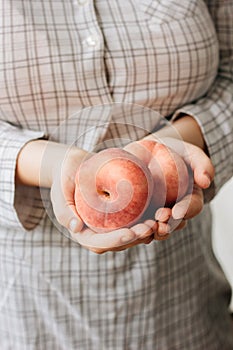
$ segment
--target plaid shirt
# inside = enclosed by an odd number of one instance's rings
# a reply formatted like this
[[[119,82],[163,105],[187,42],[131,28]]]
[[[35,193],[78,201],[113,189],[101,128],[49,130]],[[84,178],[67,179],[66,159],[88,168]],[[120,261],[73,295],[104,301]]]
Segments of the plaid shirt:
[[[165,117],[174,118],[181,112],[190,114],[197,120],[203,132],[209,153],[216,170],[215,183],[205,194],[207,203],[233,174],[233,60],[233,0],[227,0],[141,0],[95,0],[58,1],[54,0],[0,0],[0,206],[0,346],[2,350],[60,349],[101,350],[107,349],[158,350],[233,350],[233,331],[228,311],[230,288],[213,254],[211,244],[211,216],[208,203],[201,214],[189,222],[187,228],[173,234],[169,240],[139,246],[117,253],[110,252],[99,256],[84,249],[67,238],[67,233],[57,224],[48,200],[41,201],[38,189],[21,187],[15,190],[15,167],[18,153],[27,142],[45,135],[58,142],[73,143],[87,150],[92,150],[111,141],[111,145],[117,146],[142,137],[156,127],[158,122],[157,112]]]

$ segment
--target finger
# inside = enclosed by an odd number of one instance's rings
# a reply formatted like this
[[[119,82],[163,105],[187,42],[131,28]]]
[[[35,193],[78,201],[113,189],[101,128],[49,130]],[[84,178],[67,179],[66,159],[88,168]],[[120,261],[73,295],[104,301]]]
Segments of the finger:
[[[194,178],[194,182],[199,186],[204,189],[208,188],[210,185],[214,178],[214,173],[215,173],[213,165],[210,159],[203,150],[196,146],[186,143],[185,144],[182,150],[180,147],[181,152],[181,154],[183,150],[183,157],[186,162],[191,168],[193,172]]]
[[[109,250],[114,251],[122,251],[133,247],[140,244],[144,244],[148,245],[152,241],[154,240],[154,236],[152,233],[151,235],[143,239],[137,239],[134,241],[128,244],[124,245],[120,247],[117,247],[109,249]]]
[[[151,228],[153,233],[157,231],[158,225],[156,221],[149,219],[147,220],[145,220],[144,223],[145,224]]]
[[[213,180],[214,176],[214,168],[210,159],[202,150],[197,148],[191,157],[190,164],[194,174],[194,180],[197,185],[204,189],[208,188]]]
[[[53,207],[53,210],[57,220],[60,224],[69,230],[73,232],[77,232],[81,230],[83,226],[83,222],[79,216],[75,208],[74,202],[70,202],[64,198],[64,195],[58,186],[52,186],[50,194],[51,199]]]
[[[131,228],[136,235],[138,239],[142,239],[148,237],[152,232],[152,228],[147,225],[143,223],[141,223],[136,225],[135,225]]]
[[[97,233],[86,227],[83,231],[75,233],[71,232],[71,236],[73,240],[84,246],[89,249],[95,248],[107,250],[110,250],[114,248],[121,247],[132,242],[136,241],[137,237],[133,230],[126,228],[116,230],[106,233]]]
[[[133,247],[140,244],[146,244],[146,245],[150,243],[154,240],[154,238],[153,234],[151,235],[150,236],[143,239],[138,239],[128,244],[124,245],[123,246],[109,249],[111,251],[122,251]]]
[[[131,228],[137,235],[137,239],[124,247],[127,248],[140,244],[148,244],[154,239],[153,237],[155,232],[157,232],[158,224],[153,220],[147,220],[142,224],[138,224]]]
[[[169,233],[179,230],[180,230],[186,226],[187,222],[185,219],[179,219],[177,220],[171,217],[168,222],[170,228]]]
[[[75,233],[75,234],[71,232],[71,236],[74,241],[76,241],[84,247],[98,254],[101,254],[107,251],[119,251],[127,249],[135,245],[144,243],[149,244],[153,238],[153,233],[157,228],[157,223],[153,220],[146,220],[145,223],[135,225],[135,226],[130,229],[127,228],[121,229],[106,233],[96,233],[90,229],[86,229],[81,232]]]
[[[154,235],[154,239],[157,240],[165,240],[169,238],[169,234],[171,229],[169,224],[161,222],[159,222],[158,225],[158,229],[156,233]]]
[[[149,244],[154,238],[154,234],[157,230],[158,225],[154,220],[148,219],[150,220],[145,220],[143,224],[138,224],[131,228],[136,234],[137,235],[137,239],[136,240],[125,245],[120,249],[119,248],[116,250],[120,250],[127,249],[139,244]]]
[[[203,207],[204,203],[203,192],[201,188],[200,188],[196,185],[194,185],[193,191],[192,193],[187,195],[179,202],[172,208],[172,217],[177,220],[178,219],[189,219],[199,214],[201,211]]]
[[[172,210],[170,208],[166,208],[166,207],[164,208],[160,208],[156,211],[155,215],[155,219],[160,222],[167,222],[172,215]]]
[[[154,238],[154,234],[157,230],[158,225],[157,224],[154,220],[148,219],[150,220],[145,220],[143,224],[138,224],[131,228],[136,234],[137,235],[137,239],[119,248],[120,247],[111,250],[115,251],[119,251],[131,248],[136,245],[143,244],[149,244]]]
[[[171,147],[174,150],[182,157],[183,157],[185,161],[191,168],[193,170],[195,182],[203,189],[208,188],[213,180],[214,176],[214,168],[212,163],[210,159],[201,148],[186,142],[182,142],[174,138],[165,137],[163,140],[167,146]]]

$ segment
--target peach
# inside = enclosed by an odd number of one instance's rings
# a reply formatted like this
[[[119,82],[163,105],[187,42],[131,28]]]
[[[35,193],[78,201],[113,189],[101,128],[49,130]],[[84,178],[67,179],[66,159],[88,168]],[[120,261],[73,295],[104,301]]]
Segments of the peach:
[[[143,214],[150,202],[153,190],[153,180],[149,170],[145,164],[136,157],[125,150],[115,148],[111,148],[102,151],[92,156],[81,164],[77,172],[75,182],[75,203],[77,211],[85,224],[96,232],[106,232],[123,227],[128,227],[136,223]]]
[[[155,206],[155,209],[161,207],[170,207],[173,205],[187,193],[189,182],[189,176],[188,169],[185,162],[178,153],[166,146],[158,142],[151,140],[142,140],[130,145],[125,149],[134,154],[142,160],[148,167],[152,175],[154,183],[153,198],[153,202]]]

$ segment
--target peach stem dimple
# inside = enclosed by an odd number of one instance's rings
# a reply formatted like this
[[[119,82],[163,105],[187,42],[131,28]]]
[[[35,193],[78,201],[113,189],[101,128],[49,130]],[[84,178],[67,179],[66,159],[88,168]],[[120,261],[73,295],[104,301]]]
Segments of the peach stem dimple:
[[[97,192],[101,195],[108,199],[110,199],[110,193],[106,190],[98,190]]]

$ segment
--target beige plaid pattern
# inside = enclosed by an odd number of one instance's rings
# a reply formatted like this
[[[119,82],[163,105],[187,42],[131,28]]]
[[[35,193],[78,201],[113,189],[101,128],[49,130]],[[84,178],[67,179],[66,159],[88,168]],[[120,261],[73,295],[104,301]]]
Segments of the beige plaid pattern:
[[[5,350],[61,350],[65,349],[96,350],[152,350],[233,350],[232,324],[228,312],[230,288],[213,254],[211,246],[211,216],[208,204],[198,217],[190,221],[186,229],[173,234],[169,240],[136,247],[125,251],[98,256],[82,248],[63,235],[50,209],[45,210],[37,189],[15,189],[14,178],[17,154],[26,142],[46,135],[55,141],[76,144],[90,151],[111,139],[111,145],[118,146],[128,140],[138,139],[159,125],[154,110],[168,119],[174,118],[181,112],[188,113],[196,119],[203,131],[210,155],[216,170],[215,184],[205,193],[207,203],[233,174],[233,85],[232,81],[233,63],[233,0],[115,0],[111,1],[101,0],[0,0],[0,241],[0,349]],[[136,106],[150,109],[139,113]]]

